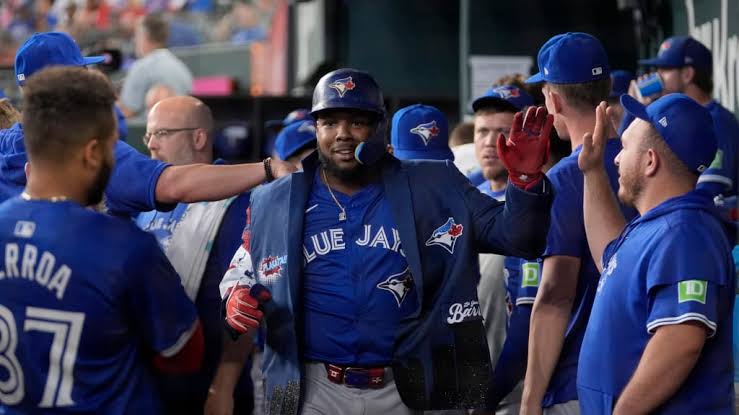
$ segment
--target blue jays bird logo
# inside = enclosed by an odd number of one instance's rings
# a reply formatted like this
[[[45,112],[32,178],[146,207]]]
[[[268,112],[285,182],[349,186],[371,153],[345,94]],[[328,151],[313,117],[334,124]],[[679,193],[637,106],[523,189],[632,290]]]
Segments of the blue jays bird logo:
[[[436,229],[431,236],[426,242],[426,246],[438,245],[444,248],[451,254],[453,254],[456,241],[463,233],[464,228],[462,224],[456,224],[453,218],[451,216],[445,224]]]
[[[338,79],[327,86],[337,91],[339,95],[339,97],[343,98],[347,91],[350,91],[354,89],[356,85],[353,81],[351,76],[346,78]]]
[[[307,122],[303,122],[298,128],[297,131],[300,132],[304,132],[316,134],[316,129],[312,121],[305,121]]]
[[[421,137],[424,143],[424,145],[428,145],[429,141],[434,137],[438,136],[440,131],[436,124],[436,120],[426,123],[420,124],[410,130],[411,133],[417,135]]]
[[[494,90],[501,98],[505,99],[519,97],[520,95],[520,91],[517,87],[511,86],[502,86],[500,87],[494,89],[496,90]]]
[[[414,285],[413,279],[408,267],[400,273],[389,276],[385,281],[378,284],[377,288],[390,292],[395,299],[399,307],[400,307],[404,300],[412,289]]]

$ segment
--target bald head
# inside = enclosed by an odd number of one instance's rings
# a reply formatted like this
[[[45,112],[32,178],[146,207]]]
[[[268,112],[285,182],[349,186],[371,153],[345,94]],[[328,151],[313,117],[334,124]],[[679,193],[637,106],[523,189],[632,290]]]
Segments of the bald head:
[[[167,98],[177,96],[177,93],[173,89],[168,86],[164,84],[157,84],[149,89],[146,94],[145,99],[145,105],[147,109],[147,114],[152,109],[154,105],[163,100]]]
[[[197,163],[211,163],[213,156],[212,140],[213,120],[211,111],[202,101],[190,96],[177,96],[164,99],[153,106],[147,117],[147,145],[153,158],[177,165]]]

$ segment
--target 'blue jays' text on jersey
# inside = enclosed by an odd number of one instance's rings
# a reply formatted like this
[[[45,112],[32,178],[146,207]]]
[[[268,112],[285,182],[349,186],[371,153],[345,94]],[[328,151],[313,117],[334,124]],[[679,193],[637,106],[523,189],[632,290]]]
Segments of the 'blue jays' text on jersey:
[[[305,263],[304,274],[304,306],[303,313],[304,349],[303,358],[310,360],[349,365],[387,365],[391,362],[397,325],[401,318],[417,308],[418,300],[398,232],[381,184],[372,184],[350,197],[335,191],[334,195],[346,210],[346,221],[339,221],[340,210],[332,198],[326,186],[316,173],[306,210],[303,247]]]
[[[737,174],[739,151],[739,123],[733,113],[732,113],[715,101],[711,101],[706,107],[709,111],[713,119],[718,149],[716,156],[709,168],[704,171],[699,178],[698,187],[709,185],[711,190],[715,193],[721,193],[726,196],[737,194]]]
[[[156,187],[159,177],[168,164],[148,158],[121,140],[116,142],[115,151],[116,163],[105,191],[105,202],[107,207],[112,214],[124,216],[133,216],[138,212],[157,209],[162,210],[172,209],[171,205],[157,205],[156,200]],[[25,186],[26,182],[24,167],[28,160],[23,141],[23,130],[21,124],[17,123],[9,129],[0,130],[0,202],[20,194]]]
[[[721,224],[712,211],[712,199],[695,191],[667,201],[628,224],[619,238],[608,245],[603,256],[604,269],[599,282],[594,305],[581,350],[577,383],[582,414],[611,414],[616,401],[633,374],[651,337],[659,327],[693,321],[705,325],[707,338],[696,364],[678,391],[653,413],[664,414],[733,414],[732,321],[735,280],[731,249]]]
[[[552,218],[547,240],[547,246],[544,256],[567,256],[581,258],[581,264],[578,278],[577,291],[559,360],[551,379],[543,403],[544,407],[577,399],[576,382],[577,364],[580,347],[591,309],[599,274],[590,254],[585,231],[583,215],[583,176],[578,167],[578,157],[582,147],[580,146],[568,156],[559,161],[547,174],[555,191],[555,198],[551,212]],[[618,173],[613,161],[621,149],[620,140],[612,139],[607,142],[605,153],[605,165],[611,187],[615,192],[618,188]],[[634,216],[635,212],[630,209],[624,212],[627,219]]]
[[[27,201],[15,197],[0,205],[0,344],[0,373],[6,385],[0,393],[0,413],[4,407],[24,413],[57,413],[62,412],[120,414],[159,414],[160,406],[148,365],[154,353],[167,357],[176,354],[187,340],[196,318],[195,308],[188,299],[175,272],[152,236],[136,228],[133,223],[93,212],[71,202]]]
[[[223,217],[209,254],[195,302],[196,308],[202,324],[205,346],[201,369],[196,373],[184,375],[173,375],[159,374],[157,382],[168,412],[180,412],[176,408],[190,409],[194,407],[202,407],[207,397],[207,392],[220,360],[223,343],[223,323],[221,315],[221,298],[218,286],[228,267],[233,254],[241,244],[241,238],[246,219],[246,213],[249,203],[249,193],[238,196],[229,206]],[[170,243],[173,231],[182,219],[188,204],[180,203],[172,210],[168,212],[153,211],[141,213],[136,220],[137,225],[142,229],[153,234],[163,249]],[[254,391],[249,374],[251,364],[246,364],[233,396],[250,397]]]

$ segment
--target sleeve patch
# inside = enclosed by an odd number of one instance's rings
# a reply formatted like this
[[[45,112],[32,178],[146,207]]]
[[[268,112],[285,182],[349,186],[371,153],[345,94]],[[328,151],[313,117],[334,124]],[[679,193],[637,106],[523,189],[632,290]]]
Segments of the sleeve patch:
[[[521,265],[522,276],[521,285],[522,288],[529,287],[539,287],[540,281],[540,268],[541,266],[539,262],[526,262]]]
[[[678,303],[682,303],[692,301],[698,302],[702,304],[706,304],[707,288],[707,282],[700,280],[687,280],[678,282]]]

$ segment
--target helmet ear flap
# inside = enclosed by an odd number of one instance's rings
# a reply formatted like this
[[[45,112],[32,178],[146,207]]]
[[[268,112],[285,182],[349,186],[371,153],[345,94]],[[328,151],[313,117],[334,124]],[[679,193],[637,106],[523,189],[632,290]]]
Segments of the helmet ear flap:
[[[311,114],[315,118],[318,112],[329,109],[352,109],[370,112],[378,115],[383,118],[385,117],[384,99],[379,86],[373,78],[366,72],[349,68],[343,68],[328,73],[319,80],[314,90]]]

